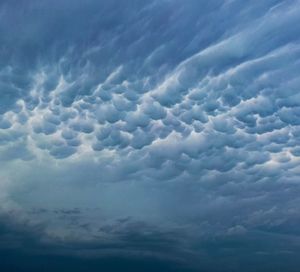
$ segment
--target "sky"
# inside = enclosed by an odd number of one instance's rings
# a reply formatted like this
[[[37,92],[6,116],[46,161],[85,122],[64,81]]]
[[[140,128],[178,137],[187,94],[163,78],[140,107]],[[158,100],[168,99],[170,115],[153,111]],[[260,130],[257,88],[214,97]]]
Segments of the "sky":
[[[102,271],[109,272],[251,272],[274,271],[297,272],[300,262],[300,0],[294,0],[92,0],[1,0],[0,5],[0,264],[4,272],[35,272],[39,271],[86,272]]]

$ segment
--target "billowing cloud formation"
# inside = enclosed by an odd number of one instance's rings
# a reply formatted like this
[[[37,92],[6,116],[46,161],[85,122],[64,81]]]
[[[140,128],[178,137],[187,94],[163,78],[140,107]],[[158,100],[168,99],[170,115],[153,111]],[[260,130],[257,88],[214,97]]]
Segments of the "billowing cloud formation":
[[[234,255],[239,241],[265,239],[266,245],[263,249],[255,243],[244,252],[241,263],[247,262],[246,254],[269,256],[270,264],[273,257],[285,254],[296,256],[299,251],[297,245],[282,247],[283,240],[290,244],[290,237],[299,235],[295,225],[299,221],[300,109],[300,18],[300,2],[275,0],[253,1],[164,1],[88,1],[54,1],[50,3],[33,1],[4,1],[0,6],[0,114],[1,205],[1,213],[18,213],[9,220],[44,226],[37,236],[69,243],[79,242],[101,244],[105,240],[123,242],[127,253],[131,250],[137,254],[158,252],[159,258],[166,245],[174,248],[173,259],[182,254],[192,267],[197,266],[196,256],[207,249],[198,250],[200,244],[216,241],[214,253],[208,249],[207,254],[217,254],[221,259]],[[131,244],[130,239],[134,239],[136,227],[136,236],[151,232],[150,245]],[[157,242],[157,249],[152,248],[154,237],[162,235],[168,240],[164,246]],[[210,271],[221,271],[210,263],[202,265]],[[242,268],[224,265],[228,271],[237,271]],[[284,271],[294,271],[292,265]],[[172,235],[179,238],[169,242]]]

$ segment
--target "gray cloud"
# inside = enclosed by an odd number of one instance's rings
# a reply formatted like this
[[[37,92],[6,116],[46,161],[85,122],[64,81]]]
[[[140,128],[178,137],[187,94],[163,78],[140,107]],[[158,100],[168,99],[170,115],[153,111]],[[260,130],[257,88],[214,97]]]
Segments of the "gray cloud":
[[[48,3],[32,0],[24,2],[4,1],[0,5],[0,144],[1,212],[17,210],[29,225],[39,223],[44,225],[35,236],[55,241],[59,237],[69,237],[62,245],[71,247],[83,239],[100,247],[99,229],[103,228],[107,240],[135,255],[147,248],[146,253],[171,251],[166,257],[184,255],[183,259],[194,267],[198,256],[210,255],[207,262],[200,262],[198,267],[212,271],[239,271],[248,261],[251,254],[262,264],[262,255],[269,260],[265,268],[281,267],[286,271],[294,271],[292,265],[285,267],[276,260],[281,255],[290,263],[298,248],[292,241],[299,216],[299,151],[300,121],[299,70],[300,46],[299,1],[264,0],[259,2],[227,1],[130,1],[122,3],[115,1],[68,1]],[[81,210],[80,215],[67,212],[57,212],[61,217],[55,217],[52,212],[32,213],[28,211],[36,210],[67,211]],[[217,256],[224,268],[217,268],[210,259]],[[248,264],[248,271],[254,271],[253,265]],[[266,241],[265,246],[258,243],[259,239]],[[177,239],[169,238],[176,233]]]

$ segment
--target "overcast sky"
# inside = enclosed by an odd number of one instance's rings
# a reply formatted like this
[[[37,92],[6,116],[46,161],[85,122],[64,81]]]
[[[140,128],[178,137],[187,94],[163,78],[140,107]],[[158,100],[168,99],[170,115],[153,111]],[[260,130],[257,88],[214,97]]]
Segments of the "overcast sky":
[[[70,271],[74,272],[167,271],[232,272],[299,271],[300,257],[300,0],[294,0],[77,0],[1,0],[0,5],[0,266],[11,272]]]

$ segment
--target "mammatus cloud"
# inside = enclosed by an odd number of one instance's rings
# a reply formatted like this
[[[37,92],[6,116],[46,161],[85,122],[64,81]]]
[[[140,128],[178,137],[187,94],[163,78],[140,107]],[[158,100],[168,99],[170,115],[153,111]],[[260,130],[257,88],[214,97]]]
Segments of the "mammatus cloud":
[[[300,1],[265,1],[246,3],[242,1],[130,1],[122,3],[118,1],[70,1],[43,3],[36,1],[24,2],[4,1],[0,6],[0,91],[0,106],[1,214],[9,219],[1,237],[14,236],[15,228],[24,223],[35,230],[17,229],[22,241],[30,237],[31,247],[63,252],[62,256],[85,256],[151,257],[171,263],[176,263],[173,269],[206,269],[210,271],[258,271],[251,261],[259,263],[262,271],[278,267],[293,272],[300,247],[293,239],[298,236],[297,223],[300,217],[298,206],[300,150],[300,95],[299,91],[300,49]],[[23,241],[13,248],[24,248]],[[221,266],[213,263],[215,257]],[[278,255],[286,262],[279,262]]]

